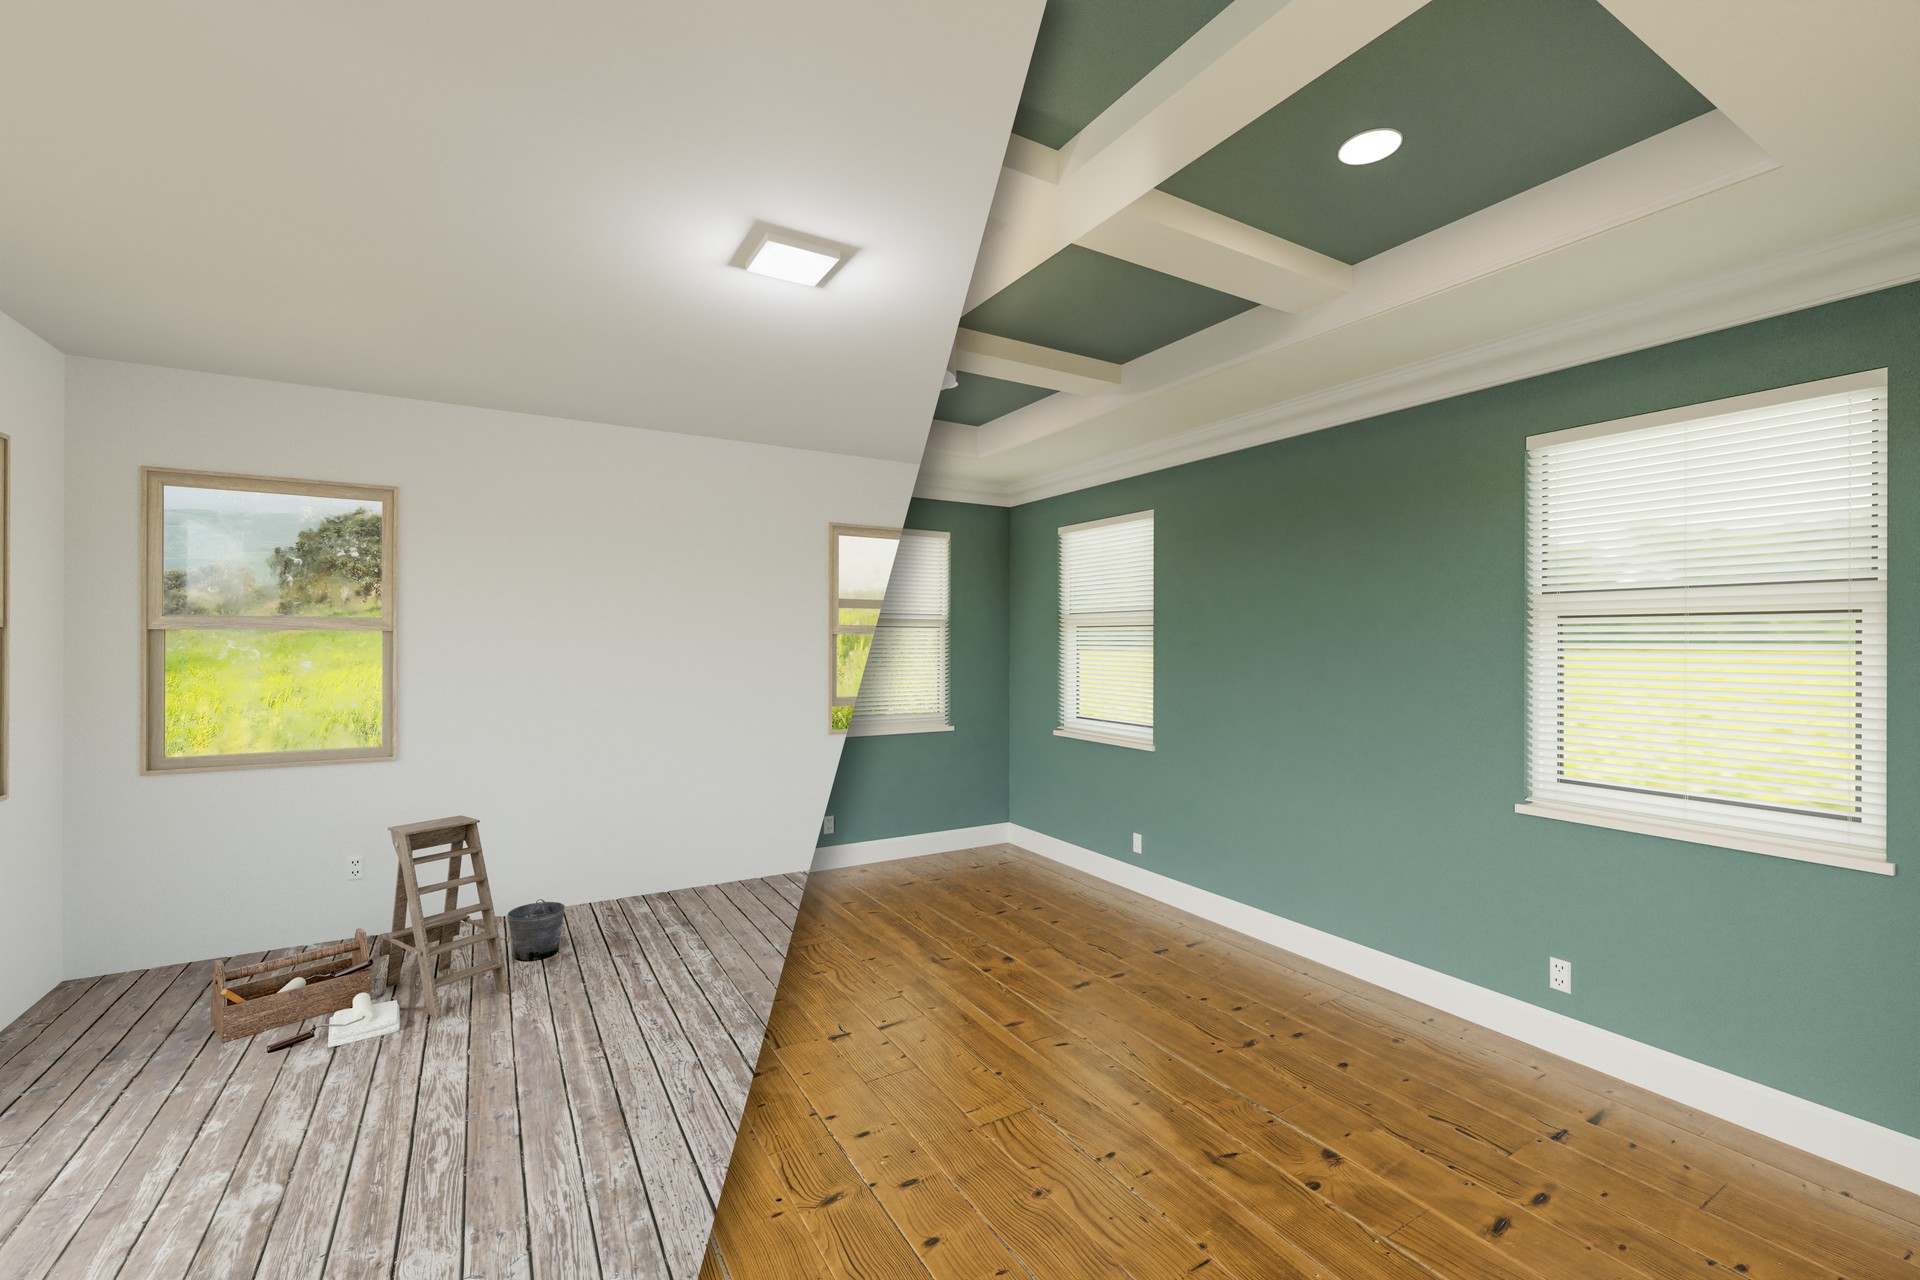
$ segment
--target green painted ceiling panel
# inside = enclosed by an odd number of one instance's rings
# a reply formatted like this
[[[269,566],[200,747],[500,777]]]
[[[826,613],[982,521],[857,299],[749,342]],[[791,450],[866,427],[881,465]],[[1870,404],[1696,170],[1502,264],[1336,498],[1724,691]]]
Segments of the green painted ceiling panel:
[[[963,327],[1121,364],[1253,307],[1254,303],[1078,246],[1069,246],[962,318]]]
[[[1055,148],[1062,146],[1222,10],[1230,0],[1050,0],[1041,23],[1025,87],[1012,132]]]
[[[941,391],[935,414],[937,420],[977,426],[1054,394],[1050,390],[967,373],[958,373],[958,387]]]
[[[1360,261],[1709,111],[1713,106],[1594,0],[1433,0],[1421,9],[1163,184],[1162,190],[1343,261]],[[1372,166],[1347,166],[1336,159],[1336,150],[1350,135],[1375,127],[1399,128],[1407,138],[1398,153]]]

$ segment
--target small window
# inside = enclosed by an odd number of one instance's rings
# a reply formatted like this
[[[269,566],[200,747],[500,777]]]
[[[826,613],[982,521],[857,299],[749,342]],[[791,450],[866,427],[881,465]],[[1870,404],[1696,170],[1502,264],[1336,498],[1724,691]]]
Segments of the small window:
[[[145,765],[150,773],[393,758],[395,495],[394,489],[148,469],[145,476]]]
[[[846,732],[850,727],[880,620],[880,613],[902,532],[897,529],[834,525],[830,528],[829,555],[829,653],[830,732]]]
[[[854,735],[939,731],[949,729],[949,658],[950,542],[948,533],[904,530],[900,537],[850,726]]]
[[[1146,512],[1060,529],[1061,721],[1057,734],[1148,750],[1153,750],[1154,620],[1154,514]]]
[[[1529,798],[1520,811],[1740,849],[1886,871],[1886,385],[1884,371],[1542,436],[1529,440],[1530,638]]]

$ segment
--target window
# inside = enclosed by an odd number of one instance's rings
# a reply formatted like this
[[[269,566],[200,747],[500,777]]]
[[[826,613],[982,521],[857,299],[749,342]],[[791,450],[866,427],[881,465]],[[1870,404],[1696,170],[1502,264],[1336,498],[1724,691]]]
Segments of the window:
[[[1886,872],[1885,371],[1531,438],[1529,442],[1530,643],[1529,796],[1521,811],[1765,853]]]
[[[829,662],[830,732],[848,731],[879,625],[881,608],[902,530],[836,525],[830,527],[829,556]]]
[[[1154,515],[1148,512],[1060,528],[1061,674],[1061,735],[1148,750],[1153,750],[1154,586]]]
[[[144,471],[146,631],[144,757],[149,772],[393,758],[395,490],[391,489],[150,469]]]
[[[10,506],[9,437],[0,433],[0,801],[9,795],[9,741],[10,699],[8,648],[9,625],[8,606],[10,591],[8,551],[10,527]]]
[[[948,688],[950,572],[950,541],[948,533],[906,530],[901,533],[849,730],[856,735],[950,730]]]

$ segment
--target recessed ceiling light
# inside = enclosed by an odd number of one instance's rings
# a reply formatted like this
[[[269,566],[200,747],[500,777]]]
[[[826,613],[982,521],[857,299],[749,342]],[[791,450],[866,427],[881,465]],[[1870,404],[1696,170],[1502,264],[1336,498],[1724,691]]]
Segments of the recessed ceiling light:
[[[1339,160],[1349,165],[1362,165],[1374,163],[1393,154],[1402,144],[1403,136],[1398,130],[1390,128],[1379,128],[1365,131],[1355,135],[1342,144],[1337,153]]]
[[[731,263],[753,273],[812,287],[823,285],[855,251],[851,247],[756,221]]]

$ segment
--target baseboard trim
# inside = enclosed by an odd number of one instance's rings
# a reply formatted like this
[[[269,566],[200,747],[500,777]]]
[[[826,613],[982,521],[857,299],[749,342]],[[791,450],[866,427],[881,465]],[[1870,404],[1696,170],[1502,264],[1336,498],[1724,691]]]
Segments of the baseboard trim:
[[[914,850],[839,863],[844,865],[996,843],[1001,840],[1341,971],[1896,1186],[1920,1194],[1920,1139],[1425,967],[1016,824],[870,843],[914,845]],[[997,839],[977,838],[977,832],[1004,831]],[[870,847],[849,844],[823,853]],[[919,848],[922,839],[940,847]]]
[[[1009,826],[1006,822],[960,829],[820,847],[816,848],[812,870],[819,871],[1005,843],[1011,839]]]

